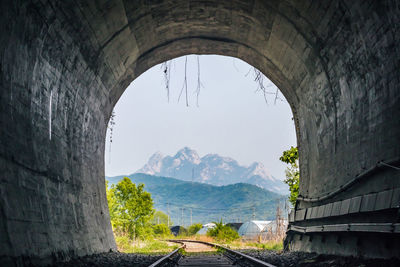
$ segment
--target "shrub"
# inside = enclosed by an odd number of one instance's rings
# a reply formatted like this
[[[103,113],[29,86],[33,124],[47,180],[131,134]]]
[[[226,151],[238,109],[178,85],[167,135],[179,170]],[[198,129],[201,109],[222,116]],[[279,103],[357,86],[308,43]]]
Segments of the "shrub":
[[[130,249],[132,249],[131,248],[133,244],[132,240],[126,235],[115,235],[115,239],[117,246],[118,250],[124,252]]]
[[[183,227],[182,226],[179,230],[179,232],[177,236],[178,237],[187,237],[188,235],[188,230]]]
[[[195,235],[202,227],[202,224],[198,223],[194,224],[193,223],[190,227],[189,225],[188,231],[188,235],[191,236]]]
[[[216,226],[214,228],[210,228],[207,232],[207,236],[213,237],[214,238],[218,241],[230,242],[239,239],[239,234],[235,230],[230,227],[223,224],[222,220],[219,222],[215,222]]]
[[[298,148],[296,147],[292,147],[288,150],[284,151],[280,159],[283,162],[289,164],[289,168],[288,166],[285,171],[286,178],[284,181],[289,187],[290,193],[289,200],[292,204],[294,206],[296,205],[296,201],[299,194],[299,185],[300,173],[298,163]]]
[[[146,224],[145,225],[141,225],[136,228],[136,230],[137,236],[133,239],[136,240],[149,240],[154,238],[154,233],[153,229],[150,225]]]
[[[167,225],[163,224],[153,225],[153,230],[156,237],[163,238],[169,237],[171,236],[171,232]]]

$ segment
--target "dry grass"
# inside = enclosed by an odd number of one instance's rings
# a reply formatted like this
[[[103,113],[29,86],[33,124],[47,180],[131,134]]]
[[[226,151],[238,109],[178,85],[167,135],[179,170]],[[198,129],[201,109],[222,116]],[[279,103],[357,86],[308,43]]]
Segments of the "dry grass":
[[[240,240],[242,241],[237,241],[227,244],[226,244],[229,248],[236,249],[247,249],[266,250],[270,250],[279,251],[283,250],[283,240],[272,240],[260,242],[248,241],[244,241]]]
[[[197,235],[193,238],[196,240],[206,242],[215,243],[215,242],[214,238],[210,237],[211,236],[201,235]]]
[[[138,240],[134,241],[130,240],[127,236],[115,236],[116,244],[117,242],[117,247],[120,252],[129,253],[152,254],[165,254],[170,252],[179,247],[179,245],[177,244],[159,240]]]
[[[167,253],[171,252],[179,246],[178,244],[159,240],[145,240],[147,241],[138,240],[134,242],[124,235],[119,236],[115,236],[116,241],[117,245],[119,251],[127,253],[142,253],[144,254]],[[225,243],[216,241],[215,239],[209,236],[203,235],[194,235],[196,236],[182,237],[176,237],[171,239],[188,239],[220,244],[221,245],[233,249],[245,249],[260,250],[264,250],[283,251],[283,239],[277,239],[258,242],[254,240],[250,241],[239,240]]]
[[[223,243],[224,242],[219,242],[214,239],[211,237],[204,235],[196,235],[191,237],[187,237],[184,239],[189,239],[219,244],[226,247],[234,249],[243,249],[270,250],[279,251],[283,250],[283,238],[279,239],[267,240],[260,242],[254,241],[256,240],[250,241],[240,240],[236,241]],[[179,239],[183,239],[181,238],[176,238]]]

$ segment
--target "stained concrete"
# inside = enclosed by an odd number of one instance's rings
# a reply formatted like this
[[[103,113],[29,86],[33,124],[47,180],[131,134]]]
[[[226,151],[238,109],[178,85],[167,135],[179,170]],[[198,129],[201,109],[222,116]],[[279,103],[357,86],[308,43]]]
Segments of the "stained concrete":
[[[49,1],[45,0],[0,1],[0,163],[0,258],[4,261],[45,261],[114,250],[115,245],[109,220],[104,185],[104,143],[107,123],[114,105],[131,81],[155,64],[186,54],[217,54],[237,57],[258,68],[278,86],[290,103],[294,116],[300,153],[301,182],[300,193],[306,197],[317,197],[336,189],[379,161],[391,160],[397,166],[400,153],[400,122],[399,65],[400,13],[398,1],[384,0],[331,1],[225,0],[144,0],[140,1],[114,0]],[[399,171],[388,168],[377,172],[338,195],[336,199],[345,199],[364,194],[400,187]],[[300,202],[298,207],[308,207],[310,203]]]

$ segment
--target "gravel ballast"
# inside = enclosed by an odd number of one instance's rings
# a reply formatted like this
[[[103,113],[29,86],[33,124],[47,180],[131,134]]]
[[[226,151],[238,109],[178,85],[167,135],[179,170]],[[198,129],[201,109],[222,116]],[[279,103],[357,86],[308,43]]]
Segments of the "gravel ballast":
[[[287,252],[283,253],[267,250],[239,250],[241,252],[269,263],[278,266],[286,266],[290,267],[295,266],[304,267],[312,266],[323,267],[350,266],[364,267],[373,266],[396,267],[400,266],[400,259],[394,259],[385,260],[379,259],[363,259],[351,257],[343,257],[327,255],[318,255],[313,253],[295,252]],[[66,262],[59,262],[53,266],[68,267],[99,266],[148,266],[163,256],[164,255],[153,255],[135,254],[115,252],[109,252],[76,258]]]
[[[294,252],[286,252],[284,253],[267,250],[240,250],[241,252],[264,261],[277,266],[289,266],[287,267],[297,266],[301,267],[306,266],[328,267],[345,266],[360,266],[358,267],[367,266],[373,266],[396,267],[400,266],[400,259],[390,259],[386,260],[380,259],[363,259],[352,257],[345,257],[329,255],[318,255],[314,253]]]
[[[75,258],[67,262],[60,262],[55,264],[54,266],[67,267],[72,267],[95,266],[108,266],[115,267],[119,266],[123,267],[128,266],[130,267],[135,266],[141,267],[142,266],[148,266],[163,256],[164,255],[151,255],[137,254],[114,252],[108,252],[106,253],[96,254],[88,256],[83,257]]]

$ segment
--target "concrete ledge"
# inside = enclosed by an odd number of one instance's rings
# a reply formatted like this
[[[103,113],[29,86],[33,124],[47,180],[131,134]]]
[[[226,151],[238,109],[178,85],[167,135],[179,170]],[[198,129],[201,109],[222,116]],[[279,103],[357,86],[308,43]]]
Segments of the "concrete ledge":
[[[297,211],[291,210],[289,217],[289,222],[318,219],[336,216],[343,216],[354,213],[360,213],[384,210],[387,209],[395,209],[400,207],[400,188],[395,188],[393,189],[387,190],[380,192],[359,196],[319,206],[296,210]]]
[[[336,224],[330,225],[312,226],[306,227],[293,225],[289,225],[287,232],[293,231],[301,233],[324,232],[360,232],[383,233],[400,233],[400,223],[351,223],[349,224]]]

